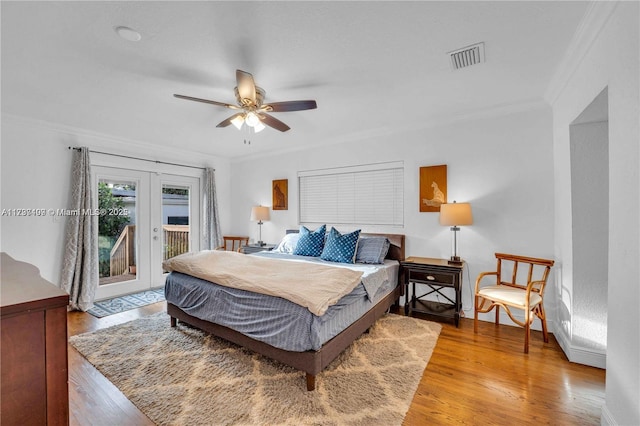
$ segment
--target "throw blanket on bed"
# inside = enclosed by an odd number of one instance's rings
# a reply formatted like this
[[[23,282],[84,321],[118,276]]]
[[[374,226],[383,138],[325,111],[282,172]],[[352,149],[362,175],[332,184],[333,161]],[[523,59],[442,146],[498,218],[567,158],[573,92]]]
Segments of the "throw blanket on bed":
[[[316,264],[294,262],[250,256],[235,252],[213,250],[196,253],[186,253],[167,260],[163,264],[166,270],[179,272],[216,283],[221,285],[284,298],[309,309],[314,315],[322,316],[328,308],[354,289],[361,282],[362,272]]]

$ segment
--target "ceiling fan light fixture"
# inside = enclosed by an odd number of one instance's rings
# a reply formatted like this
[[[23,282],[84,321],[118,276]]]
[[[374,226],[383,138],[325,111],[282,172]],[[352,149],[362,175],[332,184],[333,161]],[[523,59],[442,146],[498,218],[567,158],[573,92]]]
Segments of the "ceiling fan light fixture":
[[[245,120],[245,119],[243,115],[238,115],[233,119],[232,118],[231,123],[239,130],[241,130],[243,124]]]
[[[260,121],[258,121],[253,127],[255,133],[257,133],[265,129],[267,127]]]
[[[244,71],[237,69],[236,74],[237,85],[234,89],[238,104],[236,105],[205,99],[182,95],[174,94],[177,98],[220,106],[234,110],[234,114],[219,123],[216,127],[223,128],[232,124],[240,131],[245,125],[253,129],[254,133],[260,132],[267,127],[271,127],[281,132],[290,130],[289,126],[267,113],[278,112],[298,111],[318,108],[315,100],[301,100],[278,102],[263,105],[265,91],[256,85],[252,75]]]
[[[253,112],[248,112],[246,115],[245,120],[246,124],[251,127],[255,127],[259,122],[261,124],[259,119],[257,115]]]

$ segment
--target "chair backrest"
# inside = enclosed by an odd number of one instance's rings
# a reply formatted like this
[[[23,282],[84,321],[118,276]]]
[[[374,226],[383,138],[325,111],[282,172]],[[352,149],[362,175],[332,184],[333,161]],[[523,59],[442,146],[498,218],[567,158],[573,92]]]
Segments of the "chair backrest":
[[[248,245],[249,241],[249,237],[245,236],[223,236],[223,245],[221,249],[229,251],[237,251],[243,246]]]
[[[497,283],[501,285],[505,285],[522,289],[526,289],[529,283],[534,282],[532,289],[542,295],[549,275],[550,269],[554,264],[552,260],[500,253],[495,253],[497,260]],[[526,281],[523,282],[523,278],[522,271],[518,271],[519,264],[523,264],[528,265],[528,270],[526,274]]]

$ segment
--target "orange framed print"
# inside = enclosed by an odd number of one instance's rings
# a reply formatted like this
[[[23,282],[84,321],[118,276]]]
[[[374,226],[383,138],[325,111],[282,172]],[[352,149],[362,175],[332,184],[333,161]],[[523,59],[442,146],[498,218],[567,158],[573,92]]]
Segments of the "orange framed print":
[[[272,185],[272,210],[288,210],[288,179],[281,179],[279,180],[273,180]]]
[[[440,212],[440,205],[447,202],[447,165],[439,165],[437,166],[420,167],[420,207],[419,212]]]

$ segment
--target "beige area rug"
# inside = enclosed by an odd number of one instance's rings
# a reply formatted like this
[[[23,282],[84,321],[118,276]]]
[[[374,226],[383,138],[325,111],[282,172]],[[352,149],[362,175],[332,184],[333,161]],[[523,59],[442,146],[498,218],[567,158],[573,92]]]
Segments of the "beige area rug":
[[[317,377],[315,392],[306,391],[305,373],[301,372],[180,323],[177,328],[170,328],[168,315],[161,313],[95,332],[70,337],[71,343],[157,425],[401,425],[441,331],[439,324],[393,314],[385,315]]]

